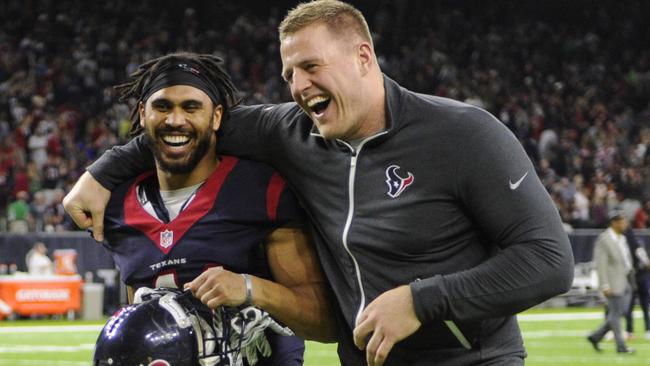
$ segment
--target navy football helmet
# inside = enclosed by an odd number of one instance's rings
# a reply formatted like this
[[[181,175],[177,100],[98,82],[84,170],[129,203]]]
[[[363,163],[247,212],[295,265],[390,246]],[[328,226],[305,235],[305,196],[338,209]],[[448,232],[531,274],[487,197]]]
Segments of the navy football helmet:
[[[198,366],[213,366],[232,365],[232,361],[240,358],[237,354],[240,350],[241,342],[232,342],[231,327],[216,327],[214,317],[218,315],[189,293],[185,293],[172,289],[156,289],[141,297],[142,302],[127,306],[121,309],[107,321],[97,340],[94,355],[94,366]],[[221,318],[219,323],[229,324],[227,311],[221,310],[218,314]]]

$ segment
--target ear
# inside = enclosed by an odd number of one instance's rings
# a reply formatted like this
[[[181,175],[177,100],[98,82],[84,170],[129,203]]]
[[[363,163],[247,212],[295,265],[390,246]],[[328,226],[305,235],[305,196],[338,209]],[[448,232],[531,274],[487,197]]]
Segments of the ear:
[[[371,44],[365,41],[360,43],[357,47],[357,54],[359,69],[362,75],[366,75],[371,70],[375,63],[375,57],[374,50]]]
[[[220,128],[222,116],[223,114],[223,106],[220,104],[214,108],[214,110],[213,114],[214,118],[213,131],[216,132]]]
[[[145,120],[144,116],[145,108],[145,104],[141,101],[138,106],[139,120],[140,126],[144,128],[145,126]]]

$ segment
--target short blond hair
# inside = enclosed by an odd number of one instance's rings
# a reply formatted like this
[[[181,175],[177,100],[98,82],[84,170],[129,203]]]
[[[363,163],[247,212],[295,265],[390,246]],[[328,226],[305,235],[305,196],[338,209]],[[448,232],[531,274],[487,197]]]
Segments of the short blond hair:
[[[360,11],[350,4],[336,0],[313,0],[315,1],[301,3],[289,11],[279,26],[279,37],[281,42],[288,36],[314,23],[325,23],[329,31],[338,36],[354,33],[372,45],[372,38],[366,20]]]

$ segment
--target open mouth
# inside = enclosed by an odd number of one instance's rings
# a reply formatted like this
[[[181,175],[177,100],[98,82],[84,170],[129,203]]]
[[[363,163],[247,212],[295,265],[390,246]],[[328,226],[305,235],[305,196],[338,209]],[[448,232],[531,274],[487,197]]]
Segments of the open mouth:
[[[322,115],[325,110],[328,106],[331,100],[331,98],[323,96],[317,96],[313,98],[312,98],[307,101],[307,105],[310,110],[317,116],[318,116]]]
[[[162,135],[161,138],[162,142],[166,145],[173,147],[181,147],[188,144],[191,140],[190,136],[186,135]]]

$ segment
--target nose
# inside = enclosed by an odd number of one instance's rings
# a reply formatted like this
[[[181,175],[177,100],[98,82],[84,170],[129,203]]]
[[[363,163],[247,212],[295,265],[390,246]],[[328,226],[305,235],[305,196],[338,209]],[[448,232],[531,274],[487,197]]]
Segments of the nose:
[[[183,125],[185,123],[185,119],[184,115],[180,109],[176,108],[172,110],[172,111],[167,117],[165,121],[165,124],[171,127],[175,127]]]
[[[292,94],[296,95],[300,95],[304,91],[308,89],[312,84],[308,73],[298,69],[296,69],[292,76],[292,84],[291,86],[292,90]]]

